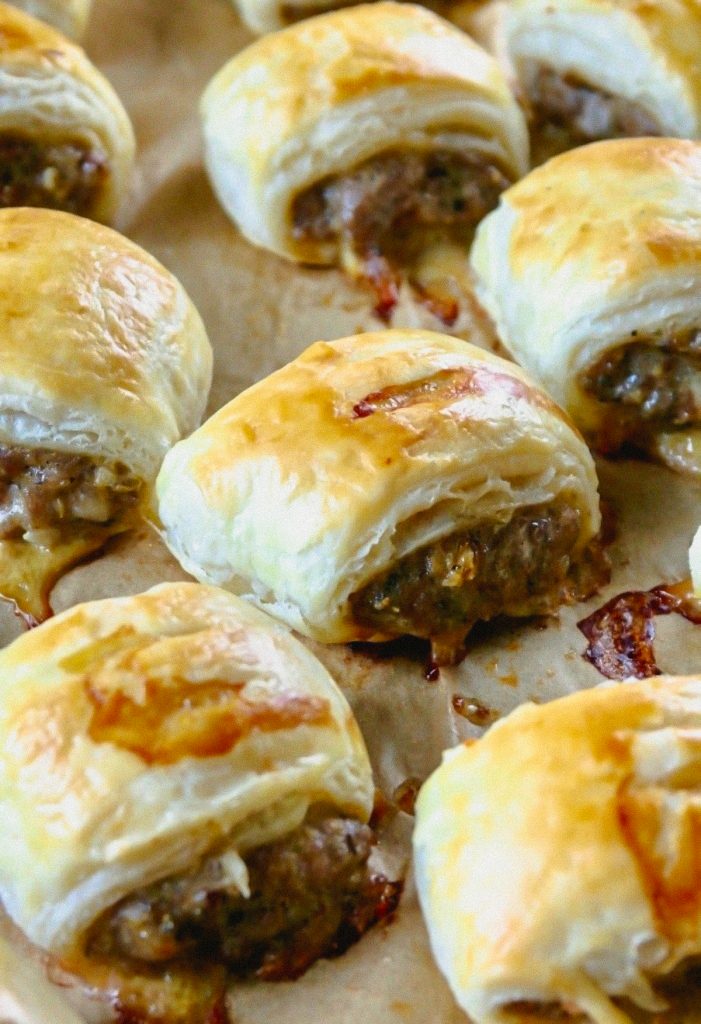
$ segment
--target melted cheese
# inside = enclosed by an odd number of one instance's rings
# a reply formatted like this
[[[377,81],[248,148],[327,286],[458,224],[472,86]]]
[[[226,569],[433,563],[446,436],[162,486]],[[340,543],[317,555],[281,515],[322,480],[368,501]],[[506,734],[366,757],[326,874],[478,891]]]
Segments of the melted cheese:
[[[92,1001],[97,997],[112,1008],[121,1024],[152,1024],[155,1020],[161,1024],[225,1024],[227,1019],[224,1008],[226,985],[225,968],[200,964],[189,968],[183,965],[171,966],[167,972],[150,970],[125,960],[120,962],[95,959],[77,954],[59,966],[70,973],[65,982],[72,986],[77,984]]]
[[[674,431],[660,433],[655,442],[655,455],[671,468],[688,475],[701,478],[701,429]]]
[[[441,296],[447,301],[455,302],[472,294],[473,288],[466,247],[454,243],[442,242],[432,246],[421,254],[412,272],[412,278],[423,288],[432,295]]]
[[[448,242],[437,243],[422,251],[413,263],[406,264],[400,269],[379,257],[373,262],[364,262],[354,250],[352,239],[341,237],[339,263],[350,276],[369,282],[376,292],[378,313],[383,317],[390,313],[399,296],[399,291],[402,279],[408,280],[422,303],[446,326],[451,326],[457,318],[461,305],[470,300],[473,290],[465,246]]]
[[[48,598],[52,588],[62,574],[101,549],[111,537],[125,531],[131,527],[133,520],[129,517],[107,525],[91,525],[82,527],[80,533],[50,546],[44,546],[24,540],[0,540],[0,597],[13,602],[19,614],[33,625],[47,619],[52,613]]]

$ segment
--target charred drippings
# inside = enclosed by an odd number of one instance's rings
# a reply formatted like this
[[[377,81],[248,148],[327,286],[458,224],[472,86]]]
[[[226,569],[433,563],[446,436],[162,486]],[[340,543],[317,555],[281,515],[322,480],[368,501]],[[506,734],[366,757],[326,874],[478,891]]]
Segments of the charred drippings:
[[[392,802],[398,809],[407,814],[413,816],[415,813],[415,805],[418,794],[424,780],[412,776],[406,779],[396,787],[392,795]]]
[[[688,580],[678,584],[662,584],[648,591],[629,591],[616,596],[577,625],[589,642],[583,656],[606,678],[620,680],[628,678],[647,678],[660,674],[655,658],[654,645],[656,634],[654,619],[657,615],[680,614],[694,624],[701,624],[701,603],[693,598]]]
[[[485,728],[495,722],[500,716],[499,712],[483,704],[475,698],[470,698],[456,693],[452,695],[451,702],[452,707],[456,714],[464,718],[472,724],[476,726]]]

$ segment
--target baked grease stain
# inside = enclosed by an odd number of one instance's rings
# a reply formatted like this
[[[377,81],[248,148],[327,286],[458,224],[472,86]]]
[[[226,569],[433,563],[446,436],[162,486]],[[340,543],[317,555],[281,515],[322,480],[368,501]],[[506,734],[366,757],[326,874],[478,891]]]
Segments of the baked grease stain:
[[[452,707],[455,713],[466,719],[472,724],[479,727],[486,727],[490,725],[500,717],[499,712],[484,705],[474,698],[468,698],[456,693],[452,697],[451,701]]]

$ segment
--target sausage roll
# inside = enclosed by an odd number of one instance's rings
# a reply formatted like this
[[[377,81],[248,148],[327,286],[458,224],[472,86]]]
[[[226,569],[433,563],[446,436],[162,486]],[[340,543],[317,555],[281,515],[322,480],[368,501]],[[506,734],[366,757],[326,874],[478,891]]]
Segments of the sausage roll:
[[[698,842],[701,819],[701,677],[660,677],[585,690],[542,706],[525,704],[491,728],[481,740],[450,750],[418,795],[414,841],[417,886],[435,958],[461,1006],[476,1024],[584,1019],[599,1024],[630,1024],[631,1018],[618,997],[651,1012],[666,1008],[665,978],[701,952],[701,883]]]
[[[62,212],[26,208],[0,210],[0,593],[38,620],[48,614],[47,593],[54,579],[67,566],[102,546],[107,538],[128,528],[147,498],[166,449],[200,422],[211,376],[211,351],[201,320],[178,281],[148,254],[109,228]]]
[[[92,0],[11,0],[12,4],[24,10],[29,14],[50,24],[69,37],[78,38],[83,34],[89,15]]]
[[[191,583],[163,584],[141,595],[79,605],[28,633],[0,653],[0,805],[5,834],[0,849],[0,894],[7,912],[33,942],[54,957],[54,963],[111,999],[126,1019],[188,1024],[224,1020],[209,1005],[227,975],[294,978],[320,956],[337,955],[387,910],[385,900],[396,901],[398,885],[374,874],[368,860],[374,840],[368,823],[375,793],[367,753],[350,707],[324,668],[286,629],[229,593]]]
[[[399,268],[410,269],[427,247],[438,242],[466,243],[477,221],[494,206],[501,190],[526,171],[527,134],[523,117],[495,60],[465,35],[430,12],[410,4],[379,2],[328,13],[259,40],[232,59],[211,81],[202,99],[206,162],[215,189],[224,208],[249,240],[290,259],[321,265],[341,264],[348,272],[374,285],[379,313],[386,315],[396,300]]]
[[[79,48],[46,24],[9,5],[0,2],[0,79],[2,83],[2,103],[0,107],[0,206],[43,206],[80,214],[105,222],[112,220],[127,187],[134,156],[134,137],[130,120],[114,90]]]
[[[593,586],[596,566],[591,543],[600,526],[596,475],[589,451],[564,414],[519,368],[462,341],[428,331],[377,332],[313,345],[296,360],[237,397],[167,455],[155,487],[164,539],[186,570],[202,581],[217,583],[249,599],[303,633],[323,642],[374,641],[410,634],[430,639],[439,663],[458,658],[471,625],[502,613],[518,616],[545,613]]]
[[[518,0],[504,7],[506,51],[530,114],[534,158],[536,163],[565,150],[598,139],[659,135],[692,138],[701,136],[701,9],[695,0],[564,0]]]
[[[625,446],[656,457],[681,470],[701,475],[701,220],[698,213],[701,190],[701,143],[670,139],[641,139],[600,142],[557,156],[507,192],[500,207],[480,225],[471,256],[479,296],[495,320],[504,345],[569,412],[602,453],[613,452]]]

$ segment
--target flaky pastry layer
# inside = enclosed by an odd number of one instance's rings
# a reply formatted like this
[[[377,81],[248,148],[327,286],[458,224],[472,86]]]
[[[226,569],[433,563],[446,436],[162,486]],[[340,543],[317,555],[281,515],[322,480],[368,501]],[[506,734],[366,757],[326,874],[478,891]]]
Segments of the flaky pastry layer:
[[[701,953],[701,910],[698,845],[701,816],[701,679],[694,677],[664,677],[604,686],[567,696],[543,706],[526,704],[492,727],[482,739],[445,752],[443,763],[419,793],[414,843],[418,889],[435,956],[460,1005],[477,1024],[505,1024],[528,1012],[529,1019],[584,1016],[597,1024],[624,1024],[632,1018],[610,997],[622,996],[650,1012],[667,1006],[653,985],[684,961]]]

